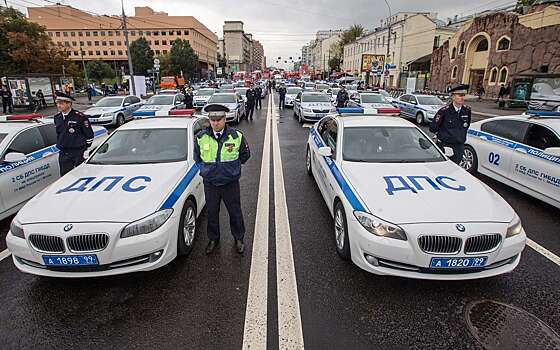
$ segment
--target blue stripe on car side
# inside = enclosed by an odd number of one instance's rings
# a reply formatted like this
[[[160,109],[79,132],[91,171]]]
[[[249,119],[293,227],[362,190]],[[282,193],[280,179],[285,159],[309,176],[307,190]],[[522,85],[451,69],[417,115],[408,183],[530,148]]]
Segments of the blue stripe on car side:
[[[164,202],[160,208],[160,210],[172,208],[182,195],[188,186],[197,174],[198,174],[199,168],[197,164],[194,164],[184,176]]]
[[[351,188],[342,174],[332,159],[326,157],[322,157],[327,164],[338,184],[341,189],[354,210],[363,211],[367,211],[362,204],[354,192]],[[310,131],[314,141],[319,148],[325,146],[314,128],[311,128]]]

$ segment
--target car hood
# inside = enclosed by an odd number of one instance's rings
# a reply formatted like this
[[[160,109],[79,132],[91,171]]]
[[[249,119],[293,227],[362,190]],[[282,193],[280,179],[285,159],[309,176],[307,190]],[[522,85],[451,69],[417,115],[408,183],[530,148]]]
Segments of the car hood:
[[[328,109],[332,108],[332,106],[331,102],[303,102],[302,101],[301,106],[305,108],[318,109]]]
[[[196,100],[202,100],[206,101],[212,96],[210,95],[203,95],[199,96],[194,96],[193,99]]]
[[[211,104],[215,104],[227,107],[230,111],[225,113],[228,113],[235,110],[237,108],[237,104],[235,103],[213,103]],[[207,113],[206,110],[206,108],[204,108],[203,111]]]
[[[394,224],[442,222],[458,223],[467,222],[510,222],[514,216],[514,212],[507,202],[491,189],[480,181],[450,161],[431,163],[409,163],[391,164],[343,162],[342,169],[357,194],[364,202],[370,213]],[[436,179],[442,175],[448,178],[440,180],[450,187],[463,189],[459,190],[450,189],[437,183]],[[408,177],[415,176],[416,181],[423,190],[418,189]],[[426,179],[419,177],[429,177],[439,190],[435,189]],[[405,189],[406,184],[415,190]],[[403,179],[407,184],[402,183],[399,177]]]
[[[28,202],[18,213],[18,219],[24,224],[46,222],[132,222],[157,211],[181,179],[187,172],[187,162],[174,162],[176,163],[136,165],[94,165],[84,164],[78,167],[58,180]],[[113,177],[124,177],[112,186],[114,182]],[[128,186],[124,184],[136,177]],[[102,183],[102,178],[108,178]],[[86,179],[92,179],[89,183]]]
[[[117,111],[124,110],[122,107],[95,107],[87,109],[85,112],[82,112],[86,115],[99,115],[105,113],[113,113]]]
[[[381,103],[360,103],[360,105],[364,108],[391,108],[395,107],[391,104]]]

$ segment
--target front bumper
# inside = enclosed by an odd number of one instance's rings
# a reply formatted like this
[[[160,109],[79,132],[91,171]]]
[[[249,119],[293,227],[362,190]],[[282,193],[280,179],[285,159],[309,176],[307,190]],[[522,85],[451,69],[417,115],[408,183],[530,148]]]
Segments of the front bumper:
[[[195,107],[197,109],[202,109],[207,104],[207,100],[194,100],[193,103],[193,107]]]
[[[374,274],[433,280],[466,280],[490,277],[510,272],[519,264],[522,250],[525,248],[526,236],[524,231],[518,235],[502,240],[498,248],[493,251],[486,253],[465,254],[463,251],[466,238],[482,233],[495,232],[504,232],[508,224],[492,223],[469,223],[464,225],[467,229],[465,233],[456,234],[455,224],[418,224],[400,225],[407,233],[407,241],[378,237],[364,229],[351,213],[348,217],[348,228],[352,261],[361,268]],[[463,244],[459,253],[453,255],[425,253],[419,246],[417,237],[430,234],[435,231],[434,236],[448,231],[447,236],[460,236],[463,240]],[[448,258],[478,257],[487,256],[486,266],[482,268],[460,269],[436,269],[430,267],[431,258]]]
[[[306,112],[302,110],[301,116],[303,121],[317,121],[329,114],[330,113],[322,113]]]
[[[71,253],[67,247],[65,253],[42,253],[37,251],[28,240],[19,238],[8,232],[6,239],[7,246],[12,255],[15,266],[22,272],[51,277],[93,277],[123,274],[133,272],[154,270],[172,261],[177,256],[177,236],[180,214],[174,212],[164,225],[149,234],[120,239],[120,231],[128,224],[122,223],[76,223],[73,230],[74,234],[84,233],[103,232],[109,234],[109,243],[105,249],[95,252]],[[42,257],[44,255],[70,256],[75,255],[95,254],[100,265],[84,266],[65,266],[49,267],[45,266]],[[32,233],[60,232],[55,235],[65,238],[68,234],[61,233],[61,224],[30,224],[24,226],[26,238]]]
[[[109,125],[116,124],[115,115],[109,115],[111,116],[95,117],[88,117],[89,120],[91,124],[98,125]]]

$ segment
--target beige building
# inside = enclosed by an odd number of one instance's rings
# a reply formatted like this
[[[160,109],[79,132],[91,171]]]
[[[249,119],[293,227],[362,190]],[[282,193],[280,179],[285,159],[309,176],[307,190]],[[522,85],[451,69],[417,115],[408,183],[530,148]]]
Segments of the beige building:
[[[252,45],[252,35],[244,32],[243,23],[242,21],[225,21],[223,28],[224,50],[225,57],[227,61],[228,72],[245,71],[251,71],[251,59],[253,54]]]
[[[96,16],[65,5],[55,5],[42,7],[28,7],[29,20],[45,26],[48,34],[55,43],[63,45],[69,52],[69,60],[92,60],[115,61],[127,61],[127,54],[121,16]],[[142,37],[146,39],[156,55],[168,53],[174,40],[179,38],[188,40],[199,59],[202,70],[208,69],[214,71],[217,60],[217,49],[218,37],[193,16],[170,16],[164,12],[155,12],[149,7],[135,7],[135,16],[127,17],[130,42]]]
[[[362,68],[362,61],[363,55],[376,55],[391,66],[386,82],[389,87],[397,87],[402,86],[410,63],[429,54],[455,33],[455,29],[447,26],[441,21],[436,18],[437,14],[433,13],[419,13],[401,12],[381,21],[381,26],[343,47],[343,71],[366,79],[366,73]],[[381,84],[385,81],[385,77],[381,77],[374,73],[370,77],[370,84]],[[391,34],[388,39],[389,27],[391,28]]]
[[[328,72],[328,63],[330,55],[334,55],[331,51],[332,45],[340,40],[340,37],[344,31],[342,30],[325,30],[316,32],[316,38],[306,48],[310,71],[316,74],[323,74],[324,72]]]
[[[263,71],[264,69],[265,71],[264,49],[262,44],[257,40],[253,40],[252,43],[252,49],[253,51],[251,69],[252,71],[259,70]]]

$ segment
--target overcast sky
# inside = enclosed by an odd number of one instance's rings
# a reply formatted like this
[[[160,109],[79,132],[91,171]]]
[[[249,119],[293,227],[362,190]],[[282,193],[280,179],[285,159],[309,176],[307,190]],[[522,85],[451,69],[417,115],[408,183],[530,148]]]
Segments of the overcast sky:
[[[253,38],[263,43],[268,65],[287,66],[283,62],[291,56],[296,60],[301,54],[301,47],[312,39],[316,30],[343,29],[355,23],[361,24],[368,29],[379,26],[380,20],[388,15],[388,8],[384,0],[207,0],[203,1],[181,0],[124,0],[126,14],[134,15],[134,6],[149,6],[158,11],[163,11],[173,15],[193,15],[221,38],[224,20],[242,20],[245,25],[245,31],[253,34]],[[439,18],[444,20],[455,15],[463,16],[513,3],[515,1],[461,0],[388,0],[393,14],[402,11],[410,11],[437,12]],[[115,15],[120,13],[120,2],[116,0],[57,0],[63,4],[101,14]],[[7,0],[8,4],[24,10],[24,6],[46,5],[57,1],[35,0]],[[276,64],[277,57],[282,57],[281,64]]]

